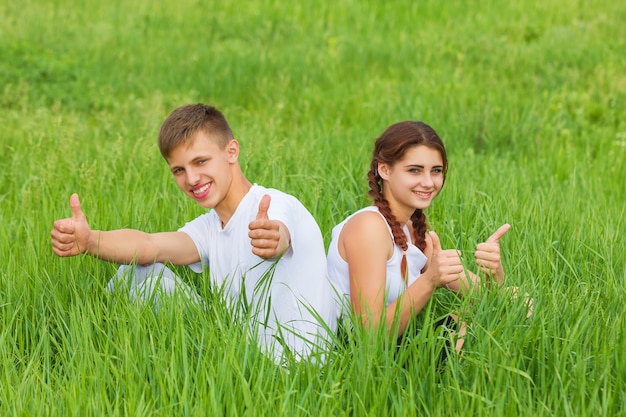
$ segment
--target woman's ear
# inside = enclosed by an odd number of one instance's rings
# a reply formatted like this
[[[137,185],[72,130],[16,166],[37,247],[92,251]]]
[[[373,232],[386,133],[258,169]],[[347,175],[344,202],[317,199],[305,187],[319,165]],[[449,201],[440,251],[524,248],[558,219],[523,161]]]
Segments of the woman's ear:
[[[385,163],[379,162],[377,168],[378,174],[382,179],[387,180],[389,176],[390,170],[389,166]]]

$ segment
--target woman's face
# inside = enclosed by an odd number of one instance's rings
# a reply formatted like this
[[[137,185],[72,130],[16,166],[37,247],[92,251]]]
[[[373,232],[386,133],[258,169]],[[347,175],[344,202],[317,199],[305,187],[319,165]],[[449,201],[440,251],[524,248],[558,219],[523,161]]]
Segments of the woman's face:
[[[390,165],[380,163],[378,168],[379,174],[383,180],[383,193],[398,220],[407,221],[411,214],[417,209],[426,209],[442,188],[444,181],[444,169],[442,156],[438,150],[421,145],[408,148],[403,158]]]

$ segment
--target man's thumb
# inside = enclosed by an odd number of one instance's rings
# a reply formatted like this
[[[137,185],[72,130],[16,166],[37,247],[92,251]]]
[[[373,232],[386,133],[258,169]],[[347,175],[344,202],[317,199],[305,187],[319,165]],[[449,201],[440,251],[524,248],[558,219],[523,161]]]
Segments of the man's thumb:
[[[270,196],[266,194],[262,198],[259,204],[259,209],[256,218],[256,220],[269,220],[268,213],[269,208],[271,200]]]
[[[441,251],[441,244],[439,239],[437,235],[434,231],[430,231],[429,233],[432,241],[434,251]]]
[[[72,211],[72,218],[75,219],[80,219],[84,217],[84,215],[81,209],[80,203],[78,195],[74,193],[74,194],[71,195],[70,200],[70,207]]]

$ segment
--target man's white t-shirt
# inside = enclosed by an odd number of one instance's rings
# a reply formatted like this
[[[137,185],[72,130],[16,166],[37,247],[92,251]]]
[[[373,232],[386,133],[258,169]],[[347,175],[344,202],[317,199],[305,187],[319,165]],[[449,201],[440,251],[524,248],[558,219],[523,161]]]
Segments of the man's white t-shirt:
[[[216,212],[213,210],[189,222],[179,230],[188,234],[194,242],[200,255],[201,262],[189,266],[196,272],[201,272],[203,267],[208,268],[212,284],[223,289],[233,304],[243,300],[249,308],[255,309],[258,335],[261,345],[277,358],[281,357],[283,349],[277,338],[281,338],[296,356],[308,356],[313,346],[320,343],[320,337],[328,340],[328,331],[335,332],[338,310],[332,288],[326,274],[326,259],[322,234],[311,213],[294,197],[274,189],[270,189],[254,184],[242,200],[233,215],[224,228]],[[288,228],[291,239],[291,247],[278,261],[264,260],[252,253],[252,246],[248,235],[250,222],[256,219],[261,198],[266,194],[270,194],[271,200],[268,212],[269,219],[282,221]]]

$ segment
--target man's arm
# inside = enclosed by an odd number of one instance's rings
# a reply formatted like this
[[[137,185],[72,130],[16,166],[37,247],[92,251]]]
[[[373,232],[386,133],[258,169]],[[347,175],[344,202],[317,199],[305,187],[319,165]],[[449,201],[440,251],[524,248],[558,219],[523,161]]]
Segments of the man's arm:
[[[186,233],[180,232],[146,233],[138,230],[124,229],[109,231],[100,231],[91,229],[81,208],[78,196],[74,193],[70,199],[70,205],[72,212],[72,217],[55,221],[51,236],[52,249],[55,254],[62,257],[74,256],[85,253],[106,261],[122,264],[137,263],[143,265],[159,262],[166,262],[178,265],[188,265],[199,261],[200,257],[193,241]]]

